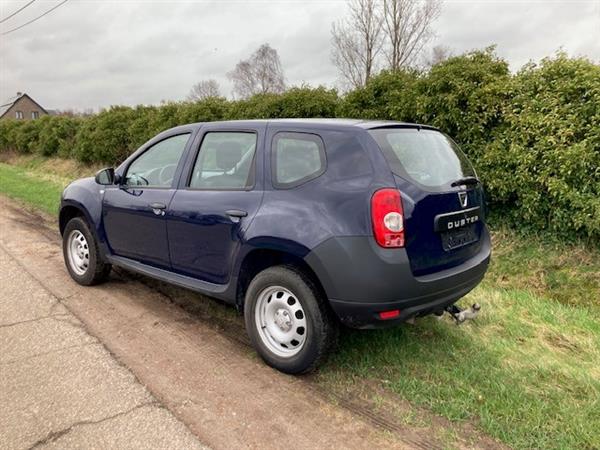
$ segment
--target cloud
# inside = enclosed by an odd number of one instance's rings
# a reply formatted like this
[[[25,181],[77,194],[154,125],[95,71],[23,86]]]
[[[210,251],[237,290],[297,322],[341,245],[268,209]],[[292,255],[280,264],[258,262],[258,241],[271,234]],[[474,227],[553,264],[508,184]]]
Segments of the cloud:
[[[95,108],[118,104],[156,104],[163,100],[182,100],[196,81],[211,78],[217,79],[224,94],[230,94],[231,84],[225,75],[241,59],[246,58],[261,44],[267,42],[279,51],[288,84],[335,85],[337,73],[330,60],[330,25],[344,13],[345,1],[146,1],[102,1],[71,0],[44,18],[13,33],[0,37],[0,100],[8,98],[18,91],[27,92],[47,108]],[[575,55],[585,55],[600,61],[600,2],[503,2],[447,2],[436,25],[437,42],[451,47],[456,53],[497,43],[499,55],[508,59],[514,70],[531,59],[537,60],[561,48]],[[39,15],[60,0],[48,0],[35,3],[0,26],[0,31],[5,31]],[[23,4],[24,0],[0,2],[0,17],[5,17]]]
[[[438,22],[438,35],[437,42],[452,47],[457,53],[496,44],[499,55],[507,59],[515,71],[530,60],[536,60],[552,55],[558,50],[563,49],[573,56],[588,56],[597,61],[600,57],[600,1],[569,1],[487,2],[450,2],[445,5],[443,14]]]

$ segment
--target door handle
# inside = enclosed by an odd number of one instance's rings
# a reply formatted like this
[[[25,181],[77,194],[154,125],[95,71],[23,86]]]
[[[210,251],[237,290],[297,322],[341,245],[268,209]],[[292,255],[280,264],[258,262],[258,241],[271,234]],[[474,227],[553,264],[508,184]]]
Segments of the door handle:
[[[248,213],[246,211],[234,209],[230,209],[232,210],[227,210],[226,213],[228,216],[236,218],[241,218],[246,217]]]
[[[157,215],[164,216],[165,214],[166,205],[164,203],[154,202],[149,205],[155,215]]]

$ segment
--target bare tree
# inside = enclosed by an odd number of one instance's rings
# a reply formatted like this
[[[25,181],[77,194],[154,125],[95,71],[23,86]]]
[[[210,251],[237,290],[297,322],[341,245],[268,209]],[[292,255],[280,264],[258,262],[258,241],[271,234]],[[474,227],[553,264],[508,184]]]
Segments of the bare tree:
[[[332,24],[332,40],[333,48],[331,58],[338,70],[348,88],[356,88],[364,85],[366,81],[365,72],[362,61],[362,51],[355,33],[339,24]]]
[[[420,2],[413,0],[383,0],[384,31],[386,42],[384,50],[390,70],[397,70],[402,67],[409,66],[415,63],[424,46],[435,36],[432,27],[433,22],[439,17],[441,10],[441,0],[427,0]]]
[[[279,93],[285,91],[285,80],[280,60],[277,51],[267,43],[262,45],[257,51],[253,53],[249,59],[240,61],[232,71],[227,74],[228,78],[234,82],[234,93],[243,99],[255,94],[274,93]]]
[[[424,64],[425,68],[429,68],[444,61],[453,56],[453,53],[449,46],[441,45],[435,45],[431,50],[429,57],[424,58]]]
[[[272,92],[279,93],[285,91],[285,84],[282,66],[277,51],[269,46],[269,44],[263,44],[255,53],[251,59],[255,76],[258,82],[259,92],[262,93]]]
[[[193,85],[187,97],[187,101],[199,101],[204,100],[208,98],[219,97],[221,96],[220,91],[220,87],[217,81],[212,79],[201,81]]]
[[[423,48],[433,37],[432,25],[440,13],[442,0],[425,0],[421,2],[414,0],[348,0],[349,12],[347,17],[332,25],[332,60],[347,84],[353,87],[363,86],[379,68],[386,67],[392,70],[397,70],[403,67],[414,65]],[[381,56],[385,56],[386,63],[380,63]]]
[[[332,60],[349,86],[354,88],[362,86],[369,80],[376,70],[377,57],[382,47],[382,27],[383,19],[378,10],[379,4],[377,0],[350,0],[349,5],[349,15],[337,23],[332,24]]]
[[[252,65],[249,60],[243,60],[236,65],[235,69],[227,74],[228,78],[234,83],[233,93],[242,98],[246,98],[256,93],[257,91],[257,85]]]

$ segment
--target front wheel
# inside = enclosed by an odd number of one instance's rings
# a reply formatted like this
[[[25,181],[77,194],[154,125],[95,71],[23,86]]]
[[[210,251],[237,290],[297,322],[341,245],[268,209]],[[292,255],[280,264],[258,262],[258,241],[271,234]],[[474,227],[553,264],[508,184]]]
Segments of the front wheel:
[[[87,286],[97,284],[105,280],[108,276],[111,269],[111,265],[104,262],[101,258],[97,243],[86,222],[81,217],[75,217],[68,222],[63,233],[63,254],[65,263],[70,275],[77,283]]]
[[[335,344],[337,337],[337,324],[330,311],[312,281],[300,271],[295,268],[286,266],[277,266],[262,271],[252,280],[246,294],[244,310],[246,328],[254,347],[266,363],[283,372],[293,374],[309,372],[318,366]]]

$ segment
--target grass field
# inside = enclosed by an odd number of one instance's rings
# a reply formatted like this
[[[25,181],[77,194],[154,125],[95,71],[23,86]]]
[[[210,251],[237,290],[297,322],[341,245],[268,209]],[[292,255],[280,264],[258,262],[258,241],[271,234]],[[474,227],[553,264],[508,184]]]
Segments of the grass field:
[[[24,202],[47,213],[57,214],[61,193],[65,186],[75,179],[86,176],[90,176],[97,171],[99,167],[92,167],[82,166],[70,160],[55,158],[47,158],[9,154],[0,154],[0,192],[10,197]]]
[[[0,163],[0,192],[12,198],[20,200],[47,213],[54,214],[58,213],[58,207],[61,193],[64,187],[62,183],[54,181],[50,181],[29,172],[24,168],[12,166],[4,163]]]
[[[463,300],[463,304],[479,302],[483,311],[477,320],[456,327],[449,319],[424,318],[415,324],[385,330],[364,332],[347,330],[343,331],[339,350],[316,376],[319,383],[330,389],[343,392],[369,382],[416,405],[453,421],[470,423],[483,432],[515,448],[600,449],[600,280],[600,250],[577,243],[560,243],[546,237],[518,236],[504,228],[493,231],[494,259],[484,282]],[[35,160],[21,160],[17,166],[0,163],[0,192],[21,200],[47,212],[55,213],[61,189],[68,182],[69,164]],[[53,165],[62,169],[52,171]]]

